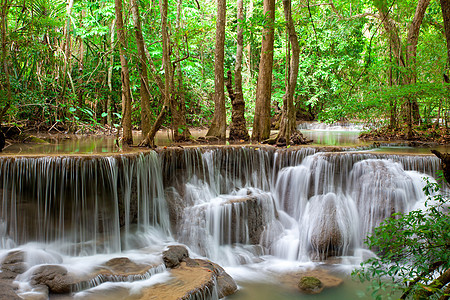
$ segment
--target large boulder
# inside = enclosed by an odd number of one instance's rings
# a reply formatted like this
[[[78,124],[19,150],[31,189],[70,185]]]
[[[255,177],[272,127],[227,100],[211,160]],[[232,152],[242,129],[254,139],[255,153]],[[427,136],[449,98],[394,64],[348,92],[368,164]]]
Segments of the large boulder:
[[[1,264],[1,267],[0,278],[7,279],[14,279],[16,276],[25,272],[27,268],[26,269],[25,258],[25,253],[22,251],[10,251],[3,260]]]
[[[13,286],[12,281],[0,280],[0,300],[17,300],[22,299],[17,295],[15,291],[15,287]]]
[[[237,290],[236,282],[219,266],[211,262],[204,260],[186,258],[185,261],[181,262],[178,267],[170,270],[171,279],[163,283],[144,289],[142,294],[140,300],[153,300],[163,299],[167,300],[192,299],[209,299],[213,297],[215,282],[219,299],[232,294]]]
[[[58,294],[67,293],[71,292],[77,281],[72,275],[68,273],[67,269],[62,266],[58,265],[43,265],[38,267],[33,271],[31,283],[34,285],[43,285],[47,286],[50,292]]]
[[[169,246],[168,249],[163,252],[163,259],[164,263],[167,268],[175,268],[179,266],[182,261],[189,257],[189,255],[188,251],[186,247],[181,245],[176,245],[174,246]]]

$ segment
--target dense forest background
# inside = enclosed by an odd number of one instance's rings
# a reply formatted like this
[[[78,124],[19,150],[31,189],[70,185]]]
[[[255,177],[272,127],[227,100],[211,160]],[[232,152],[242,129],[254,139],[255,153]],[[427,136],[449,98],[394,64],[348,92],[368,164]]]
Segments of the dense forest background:
[[[125,143],[132,129],[143,129],[145,135],[164,126],[172,128],[175,140],[189,139],[189,126],[212,126],[209,135],[224,137],[224,124],[238,124],[241,129],[253,127],[253,137],[257,140],[268,139],[264,117],[272,128],[279,128],[291,136],[296,120],[315,120],[326,122],[357,120],[395,130],[404,129],[409,137],[421,128],[445,125],[449,122],[448,41],[450,10],[448,0],[298,0],[239,0],[235,1],[215,0],[142,0],[99,0],[95,1],[53,0],[1,0],[1,62],[0,121],[12,125],[34,127],[44,130],[87,132],[99,127],[116,128],[123,126]],[[247,132],[237,132],[236,137],[246,140]],[[239,111],[245,118],[245,122],[239,121]]]

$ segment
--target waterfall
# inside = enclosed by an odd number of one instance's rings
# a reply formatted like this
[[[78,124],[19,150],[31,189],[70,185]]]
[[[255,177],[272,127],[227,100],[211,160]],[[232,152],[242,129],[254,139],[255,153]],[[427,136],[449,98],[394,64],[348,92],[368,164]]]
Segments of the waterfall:
[[[331,256],[351,256],[362,246],[362,240],[383,220],[396,212],[406,212],[424,200],[422,176],[433,176],[439,167],[439,160],[431,156],[393,155],[356,152],[320,152],[314,148],[306,148],[277,150],[271,147],[239,147],[169,148],[137,154],[107,156],[51,157],[0,157],[0,179],[2,202],[0,213],[0,249],[9,249],[31,242],[42,243],[60,253],[73,256],[112,253],[142,248],[157,243],[175,241],[186,244],[195,253],[227,265],[236,265],[258,261],[262,254],[295,261],[324,260]]]
[[[92,157],[46,157],[0,158],[0,179],[2,195],[2,204],[0,212],[2,239],[2,248],[11,247],[11,242],[4,243],[5,240],[12,240],[18,245],[33,241],[55,246],[63,253],[74,255],[89,255],[99,253],[113,253],[122,251],[124,239],[130,234],[130,224],[135,223],[142,227],[157,226],[169,234],[169,224],[164,196],[159,159],[155,152],[128,156],[124,155],[109,157],[96,156]]]

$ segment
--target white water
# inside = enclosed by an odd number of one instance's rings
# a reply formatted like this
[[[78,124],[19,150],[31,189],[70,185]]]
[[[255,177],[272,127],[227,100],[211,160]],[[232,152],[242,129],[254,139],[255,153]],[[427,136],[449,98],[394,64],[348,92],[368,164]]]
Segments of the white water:
[[[61,264],[73,274],[84,275],[114,257],[127,257],[136,262],[160,264],[160,254],[168,244],[183,243],[189,247],[191,256],[208,258],[224,266],[235,278],[247,281],[252,278],[258,281],[291,271],[311,268],[330,257],[340,257],[342,269],[350,269],[371,253],[363,248],[362,239],[385,218],[396,212],[405,212],[424,201],[422,175],[416,171],[432,174],[437,170],[438,160],[432,157],[398,156],[363,154],[322,154],[310,149],[277,152],[254,148],[229,148],[221,150],[186,150],[179,156],[152,153],[128,156],[81,158],[25,158],[0,160],[2,191],[2,205],[0,223],[1,252],[3,256],[12,249],[19,249],[25,252],[28,271],[17,278],[23,297],[37,292],[28,284],[34,267],[44,264]],[[109,291],[119,288],[122,300],[139,292],[142,288],[167,279],[167,273],[160,269],[156,275],[129,282],[98,282],[89,289],[75,294],[75,298],[99,299],[99,295],[110,295]],[[167,197],[169,192],[178,196],[183,204],[175,232],[171,230]]]

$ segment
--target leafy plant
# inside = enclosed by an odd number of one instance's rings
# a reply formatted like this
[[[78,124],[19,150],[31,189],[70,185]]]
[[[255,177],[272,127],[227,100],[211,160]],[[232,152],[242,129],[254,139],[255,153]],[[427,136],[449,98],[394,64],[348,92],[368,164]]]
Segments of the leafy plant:
[[[428,198],[423,209],[414,210],[406,214],[396,214],[382,223],[366,241],[367,245],[379,255],[361,264],[361,268],[354,271],[353,276],[358,278],[362,282],[368,281],[372,283],[372,297],[376,299],[382,299],[380,292],[389,288],[403,293],[401,299],[436,299],[444,295],[450,295],[448,284],[450,280],[450,219],[448,197],[440,193],[440,184],[427,180],[427,184],[423,189]]]

